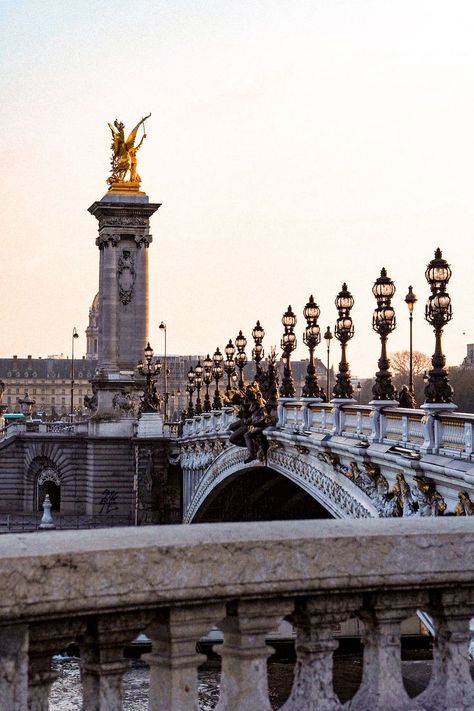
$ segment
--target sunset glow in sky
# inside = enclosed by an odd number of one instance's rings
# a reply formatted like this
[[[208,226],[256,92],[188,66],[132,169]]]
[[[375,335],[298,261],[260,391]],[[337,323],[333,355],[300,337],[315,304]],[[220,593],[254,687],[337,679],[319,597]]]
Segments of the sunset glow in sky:
[[[150,248],[150,339],[157,352],[163,348],[160,320],[168,324],[168,349],[174,353],[211,353],[242,329],[247,338],[257,318],[266,329],[265,347],[280,343],[282,314],[290,303],[297,313],[298,357],[305,357],[302,310],[311,292],[320,306],[322,330],[336,321],[334,298],[345,280],[354,295],[355,336],[347,349],[353,375],[370,376],[376,369],[380,341],[370,326],[375,301],[370,290],[383,265],[396,283],[397,329],[389,340],[389,351],[408,347],[408,311],[403,301],[410,283],[419,299],[415,312],[415,348],[432,354],[435,339],[422,314],[429,293],[423,271],[439,245],[454,271],[449,287],[454,315],[443,340],[449,364],[460,364],[466,353],[466,342],[473,342],[474,122],[474,6],[471,0],[431,0],[187,1],[181,0],[101,1],[0,0],[1,49],[0,54],[2,201],[0,215],[2,266],[1,356],[69,352],[73,325],[81,333],[76,352],[84,352],[88,310],[98,286],[97,222],[86,209],[106,193],[111,135],[106,123],[117,117],[129,128],[151,110],[138,167],[149,200],[164,203],[152,219],[153,243]]]

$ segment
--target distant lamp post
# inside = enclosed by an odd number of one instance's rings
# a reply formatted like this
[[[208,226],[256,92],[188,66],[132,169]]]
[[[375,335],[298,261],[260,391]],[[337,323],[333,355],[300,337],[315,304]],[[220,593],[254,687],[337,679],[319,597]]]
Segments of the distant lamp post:
[[[223,360],[223,356],[220,351],[218,346],[213,356],[212,375],[216,383],[215,391],[213,401],[213,409],[218,410],[222,408],[222,401],[220,396],[219,387],[219,381],[223,375],[223,370],[222,366]]]
[[[159,401],[156,394],[155,381],[161,370],[161,362],[152,362],[154,351],[148,342],[144,352],[144,361],[138,363],[137,368],[140,375],[145,377],[145,388],[144,393],[140,407],[141,412],[149,413],[158,411],[159,405]]]
[[[314,299],[312,294],[303,310],[303,314],[307,324],[303,336],[303,342],[309,349],[310,358],[307,370],[307,374],[305,380],[305,384],[303,388],[303,396],[311,398],[317,398],[321,395],[317,380],[316,369],[314,363],[314,352],[315,348],[321,341],[320,327],[317,322],[320,314],[320,310]]]
[[[357,384],[356,388],[357,392],[358,402],[359,406],[361,403],[361,392],[362,388],[360,380]]]
[[[167,328],[166,324],[162,321],[159,326],[159,329],[164,331],[164,419],[166,423],[168,416],[168,401],[169,397],[168,388],[168,375],[167,352]]]
[[[186,387],[187,392],[189,397],[188,402],[187,417],[192,418],[195,413],[193,405],[193,394],[195,390],[195,374],[194,370],[191,365],[187,375],[188,383]]]
[[[226,359],[223,364],[223,368],[227,376],[228,381],[226,389],[227,394],[231,389],[231,379],[235,372],[235,360],[234,362],[235,347],[230,339],[225,348]]]
[[[252,350],[252,358],[254,359],[256,366],[256,373],[259,374],[261,373],[261,368],[260,364],[264,356],[264,351],[262,343],[265,333],[264,329],[261,325],[259,320],[257,320],[256,324],[252,331],[252,335],[255,344]]]
[[[200,395],[201,390],[203,383],[203,375],[204,369],[201,363],[199,358],[197,363],[194,369],[195,376],[194,383],[196,388],[197,396],[196,394],[195,413],[197,415],[201,415],[203,410]]]
[[[244,386],[243,371],[244,368],[247,363],[247,357],[244,350],[247,344],[247,340],[243,335],[241,329],[238,335],[235,340],[235,345],[237,349],[237,352],[235,356],[235,362],[237,367],[239,371],[239,379],[238,384],[240,389],[243,390]]]
[[[354,334],[354,328],[352,319],[350,315],[351,310],[354,304],[354,300],[345,283],[336,298],[335,303],[338,313],[338,317],[335,327],[335,336],[341,345],[341,360],[339,364],[339,369],[336,378],[336,383],[333,389],[334,398],[339,399],[352,399],[353,387],[351,383],[349,366],[346,355],[347,344]]]
[[[283,353],[283,359],[284,368],[282,382],[279,393],[281,398],[291,398],[295,396],[295,390],[291,368],[291,353],[295,350],[297,343],[296,337],[294,330],[297,320],[295,315],[290,305],[282,318],[282,324],[284,327],[284,332],[281,341],[281,346]]]
[[[394,283],[387,275],[385,268],[382,268],[380,275],[373,285],[372,292],[377,302],[377,306],[373,313],[372,328],[379,334],[381,342],[381,354],[378,363],[378,370],[376,374],[376,379],[372,389],[373,397],[375,401],[379,401],[383,400],[394,401],[398,398],[391,379],[390,364],[387,354],[387,345],[388,335],[396,328],[396,321],[394,309],[391,304],[391,300],[396,290]]]
[[[417,301],[417,297],[413,292],[413,287],[409,285],[407,294],[405,297],[405,303],[407,304],[409,311],[409,390],[412,395],[414,394],[413,383],[413,313],[414,307]]]
[[[208,353],[207,356],[204,360],[202,365],[204,369],[203,374],[203,379],[205,387],[206,388],[205,393],[203,409],[204,412],[210,412],[212,408],[209,393],[209,387],[212,381],[212,370],[213,362]]]
[[[453,391],[448,380],[448,374],[445,368],[446,360],[442,350],[442,335],[444,326],[452,319],[451,299],[446,289],[452,273],[449,265],[442,257],[442,251],[438,248],[435,253],[435,258],[428,264],[425,275],[431,290],[431,294],[425,307],[425,318],[433,327],[435,334],[435,351],[432,357],[432,368],[429,372],[425,392],[425,403],[441,403],[452,404]]]
[[[330,346],[333,335],[329,326],[328,325],[326,331],[324,335],[324,339],[326,340],[327,348],[327,356],[326,371],[327,369],[326,378],[326,391],[327,399],[330,400]]]
[[[72,424],[74,415],[74,345],[75,339],[79,338],[76,327],[73,327],[71,342],[71,389],[70,412],[70,420]]]

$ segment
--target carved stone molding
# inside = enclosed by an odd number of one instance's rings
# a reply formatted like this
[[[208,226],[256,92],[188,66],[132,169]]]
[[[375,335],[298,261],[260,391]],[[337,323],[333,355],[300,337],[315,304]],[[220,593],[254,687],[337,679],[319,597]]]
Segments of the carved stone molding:
[[[143,217],[132,215],[124,215],[122,216],[108,216],[101,220],[99,224],[99,228],[110,226],[128,227],[143,227],[148,225],[148,219]]]
[[[293,479],[306,483],[315,493],[315,498],[322,502],[326,501],[333,511],[335,509],[343,515],[353,518],[364,518],[373,517],[373,513],[359,501],[353,497],[351,493],[340,484],[300,457],[282,450],[272,450],[268,456],[269,465],[274,464],[281,470],[293,474]]]
[[[99,248],[101,250],[110,246],[112,247],[116,247],[120,239],[118,235],[110,233],[100,233],[96,240],[96,244]]]
[[[48,467],[41,471],[37,483],[39,487],[46,482],[51,482],[59,486],[61,485],[61,480],[58,472],[51,468],[52,467]]]

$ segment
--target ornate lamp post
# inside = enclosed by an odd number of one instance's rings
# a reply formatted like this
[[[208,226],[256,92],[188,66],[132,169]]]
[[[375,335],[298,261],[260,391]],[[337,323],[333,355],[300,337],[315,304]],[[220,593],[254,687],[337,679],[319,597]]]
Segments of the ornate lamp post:
[[[413,343],[412,336],[413,314],[413,310],[415,305],[417,301],[417,297],[413,292],[413,287],[409,285],[407,294],[405,297],[405,303],[407,304],[409,311],[409,390],[412,395],[414,394],[413,385]]]
[[[235,372],[235,363],[234,359],[235,349],[231,339],[225,347],[226,359],[223,364],[223,368],[227,376],[228,382],[226,388],[227,394],[231,389],[231,378]]]
[[[256,371],[257,375],[261,373],[261,368],[260,363],[264,356],[264,351],[262,343],[265,333],[264,329],[261,325],[259,320],[257,320],[256,324],[252,331],[252,336],[254,340],[255,344],[254,348],[252,350],[252,358],[254,359],[256,366]]]
[[[204,373],[203,371],[203,379],[206,389],[205,393],[203,411],[206,412],[210,412],[212,408],[210,399],[209,394],[209,387],[212,381],[212,370],[213,362],[208,353],[207,356],[203,362]]]
[[[222,369],[223,356],[220,351],[218,347],[217,347],[213,357],[212,376],[216,382],[215,392],[212,405],[213,409],[218,410],[222,408],[222,402],[219,391],[219,381],[223,375],[223,367]]]
[[[202,414],[202,405],[200,397],[200,393],[203,383],[203,373],[204,369],[201,363],[199,358],[197,363],[194,369],[195,377],[194,382],[197,392],[195,408],[195,414],[198,415]]]
[[[321,340],[320,328],[317,322],[320,314],[320,310],[318,306],[314,301],[313,295],[311,295],[308,302],[302,311],[307,323],[303,337],[303,343],[309,347],[310,359],[305,380],[305,384],[303,388],[303,394],[305,397],[318,398],[320,394],[314,362],[314,350]]]
[[[159,401],[156,394],[155,385],[155,381],[161,370],[161,362],[152,362],[154,352],[148,341],[144,354],[144,361],[138,363],[137,368],[140,375],[146,378],[144,393],[140,407],[141,412],[157,412],[159,405]]]
[[[186,387],[187,392],[189,397],[187,413],[187,418],[192,418],[195,413],[192,400],[193,394],[195,390],[195,374],[194,370],[191,365],[187,375],[188,383]]]
[[[382,268],[380,276],[375,282],[373,286],[372,291],[377,303],[377,308],[374,310],[372,324],[373,329],[379,334],[381,341],[381,354],[378,363],[379,370],[376,374],[376,379],[372,389],[372,393],[375,401],[396,401],[396,392],[391,380],[390,363],[387,356],[387,351],[386,347],[388,336],[396,327],[396,321],[394,309],[391,304],[391,300],[396,290],[394,283],[387,275],[385,268]]]
[[[79,337],[77,331],[76,327],[73,327],[71,342],[72,342],[71,355],[71,390],[70,413],[70,417],[71,423],[73,422],[74,412],[74,341]]]
[[[247,357],[244,350],[247,344],[247,340],[243,335],[241,329],[235,341],[235,345],[237,349],[237,353],[235,356],[235,362],[239,371],[239,380],[238,382],[239,388],[243,390],[244,386],[243,371],[244,368],[247,363]]]
[[[327,399],[330,400],[330,343],[333,337],[333,335],[330,329],[330,326],[328,326],[324,335],[324,339],[326,340],[327,348],[327,358],[326,371],[327,369],[326,378],[326,391]]]
[[[425,403],[444,403],[451,404],[453,391],[448,381],[448,374],[445,368],[446,360],[443,354],[441,338],[444,326],[452,319],[452,312],[451,299],[446,290],[452,272],[447,262],[443,259],[441,250],[438,248],[435,253],[435,258],[429,263],[425,272],[425,276],[430,286],[431,294],[425,307],[425,318],[433,327],[435,334],[435,351],[432,357],[432,368],[428,374],[428,379],[425,389]]]
[[[353,389],[350,379],[350,371],[346,356],[347,344],[354,334],[354,327],[350,312],[354,304],[354,300],[345,283],[336,298],[335,304],[338,311],[338,317],[335,327],[335,336],[341,344],[341,360],[339,364],[339,369],[336,378],[336,383],[333,389],[333,394],[335,398],[344,399],[352,399]]]
[[[283,359],[284,369],[282,381],[280,388],[280,397],[285,398],[291,398],[295,396],[295,390],[290,363],[291,353],[295,350],[297,343],[294,329],[297,319],[290,305],[282,318],[282,323],[285,329],[281,340],[281,346],[283,353]]]

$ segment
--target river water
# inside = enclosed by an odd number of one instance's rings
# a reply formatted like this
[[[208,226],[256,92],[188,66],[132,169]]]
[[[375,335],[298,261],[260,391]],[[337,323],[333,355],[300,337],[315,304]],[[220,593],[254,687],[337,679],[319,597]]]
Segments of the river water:
[[[53,665],[58,673],[58,678],[52,686],[50,698],[50,711],[81,711],[82,699],[79,662],[76,658],[55,658]],[[124,711],[148,711],[149,667],[141,661],[133,661],[130,669],[124,677],[123,684]],[[280,708],[290,693],[293,677],[294,663],[273,662],[268,665],[269,694],[273,709]],[[201,711],[212,711],[218,702],[220,671],[218,662],[208,662],[199,669],[199,698]],[[340,665],[337,660],[335,664],[335,686],[342,700],[350,698],[359,685],[361,673],[361,659],[353,658],[349,664]],[[338,680],[343,679],[342,685]]]
[[[58,673],[58,678],[52,686],[50,697],[50,711],[81,711],[82,703],[82,694],[78,658],[56,658],[52,664]],[[133,661],[130,669],[123,678],[123,711],[148,711],[149,667],[141,661]],[[350,699],[358,689],[362,674],[362,658],[358,655],[336,656],[334,658],[334,688],[342,703]],[[268,665],[269,695],[273,710],[279,709],[288,697],[292,687],[294,662],[272,661]],[[200,711],[212,711],[216,706],[219,695],[219,682],[220,678],[219,663],[210,661],[201,667],[199,673],[199,691]],[[430,678],[431,663],[423,657],[402,663],[402,672],[406,689],[412,698],[425,688]]]

